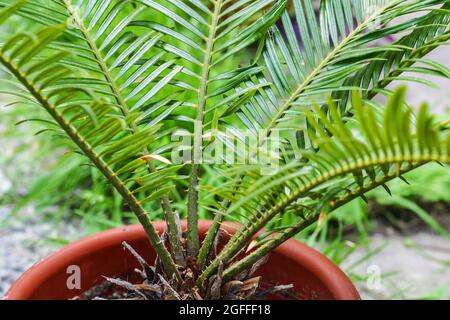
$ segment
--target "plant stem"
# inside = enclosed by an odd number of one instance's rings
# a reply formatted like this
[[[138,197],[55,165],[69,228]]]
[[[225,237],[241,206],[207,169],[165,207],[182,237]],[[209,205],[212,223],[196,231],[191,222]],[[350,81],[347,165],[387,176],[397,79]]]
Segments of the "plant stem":
[[[115,99],[118,104],[123,115],[128,117],[129,113],[129,108],[117,84],[106,63],[102,54],[95,41],[92,37],[88,29],[85,25],[77,10],[72,5],[71,0],[63,0],[67,10],[74,20],[80,30],[96,61],[111,90],[114,95]],[[170,200],[166,194],[161,199],[160,203],[168,226],[168,234],[175,260],[178,264],[182,264],[184,261],[184,257],[181,244],[181,240],[178,234],[178,229],[176,222],[175,215],[170,204]],[[139,131],[134,121],[130,123],[130,131],[134,133]],[[149,161],[147,165],[150,173],[157,171]],[[146,155],[149,153],[148,149],[144,147],[143,151]]]
[[[209,254],[214,243],[215,238],[219,229],[223,219],[223,215],[222,211],[215,215],[211,225],[209,229],[203,242],[199,252],[198,259],[199,269],[203,269]],[[230,202],[226,199],[222,205],[224,209],[221,210],[225,211],[228,206]]]
[[[199,249],[198,214],[198,204],[199,200],[198,193],[199,183],[200,165],[203,148],[203,130],[204,114],[206,106],[210,68],[219,18],[222,6],[222,0],[216,0],[214,3],[214,12],[212,16],[202,67],[198,97],[198,104],[197,115],[194,127],[194,134],[193,157],[191,166],[191,170],[189,178],[188,205],[188,213],[187,218],[188,222],[187,245],[187,254],[193,257],[198,255]]]
[[[17,67],[2,54],[0,54],[0,63],[4,65],[22,84],[52,117],[71,139],[92,162],[108,180],[121,195],[125,200],[143,227],[149,237],[154,248],[160,258],[165,270],[170,277],[174,275],[179,279],[181,279],[175,264],[171,257],[170,253],[162,242],[156,230],[151,223],[147,213],[142,207],[132,193],[121,181],[102,159],[101,159],[90,145],[78,133],[75,128],[66,121],[56,108],[42,94],[39,89],[35,88],[25,75],[21,73]]]

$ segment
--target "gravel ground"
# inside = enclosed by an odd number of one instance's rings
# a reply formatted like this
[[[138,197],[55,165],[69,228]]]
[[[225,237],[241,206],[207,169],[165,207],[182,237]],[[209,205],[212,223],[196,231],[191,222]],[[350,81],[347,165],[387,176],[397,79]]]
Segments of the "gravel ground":
[[[370,236],[367,247],[361,247],[345,260],[341,267],[348,274],[356,274],[364,279],[354,282],[363,299],[422,299],[426,298],[441,299],[450,299],[450,242],[442,237],[425,230],[420,231],[405,235],[398,232],[388,226],[384,226]],[[377,252],[372,256],[366,257],[372,252]],[[378,253],[377,248],[382,248]],[[363,262],[358,263],[362,258]]]
[[[59,248],[61,244],[51,240],[63,237],[66,239],[76,239],[82,237],[84,233],[78,221],[73,221],[67,224],[61,224],[61,228],[56,228],[55,224],[41,215],[36,215],[35,210],[31,206],[22,211],[20,216],[22,221],[14,221],[14,223],[6,227],[0,228],[0,298],[4,295],[12,283],[26,270],[33,264]],[[0,207],[0,222],[10,212],[11,208],[6,206]]]

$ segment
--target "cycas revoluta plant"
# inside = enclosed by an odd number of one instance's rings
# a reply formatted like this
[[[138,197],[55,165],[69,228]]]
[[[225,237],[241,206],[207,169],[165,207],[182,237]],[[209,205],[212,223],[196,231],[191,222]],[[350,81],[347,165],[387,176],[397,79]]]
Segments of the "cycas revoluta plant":
[[[448,77],[450,73],[446,67],[423,56],[449,40],[450,1],[446,0],[292,0],[214,0],[135,0],[23,0],[1,2],[0,20],[5,34],[0,54],[0,62],[11,77],[9,93],[21,101],[44,108],[51,118],[41,120],[47,125],[40,133],[67,138],[73,151],[84,154],[121,195],[146,231],[163,267],[165,277],[160,280],[191,298],[220,298],[224,295],[210,293],[230,281],[250,278],[253,267],[279,245],[314,223],[323,221],[330,212],[380,185],[388,190],[386,183],[428,162],[448,163],[450,151],[449,122],[437,123],[424,103],[416,115],[404,101],[405,89],[392,90],[387,87],[394,80],[426,82],[419,75],[430,74]],[[224,219],[238,219],[244,223],[219,253],[214,252]],[[166,219],[168,240],[164,242],[151,224],[150,214],[158,203]],[[199,239],[198,216],[200,211],[212,214],[213,223],[203,242]],[[222,184],[213,186],[203,185],[201,178],[205,170],[214,170]],[[186,198],[186,208],[180,212],[172,207],[174,192]],[[255,280],[250,288],[234,291],[234,298],[250,297],[258,287]],[[7,19],[22,21],[25,28],[14,32],[8,29]],[[174,137],[181,129],[192,143],[187,146]],[[187,161],[172,164],[176,152],[189,154]],[[398,34],[398,41],[381,45],[379,39]],[[373,100],[376,95],[387,96],[388,102],[382,105]],[[182,233],[179,216],[187,218],[187,231]],[[253,236],[266,227],[270,229],[252,241]],[[295,223],[285,224],[285,216],[297,219]],[[215,163],[207,162],[206,153],[212,153]]]

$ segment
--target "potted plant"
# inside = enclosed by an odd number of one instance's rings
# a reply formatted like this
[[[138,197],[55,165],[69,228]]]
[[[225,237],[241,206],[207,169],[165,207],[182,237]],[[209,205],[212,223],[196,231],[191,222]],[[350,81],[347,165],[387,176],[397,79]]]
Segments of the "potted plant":
[[[447,68],[423,56],[449,40],[449,1],[441,0],[320,1],[317,20],[313,1],[260,0],[256,1],[100,0],[24,0],[3,2],[0,18],[5,34],[0,54],[0,63],[13,80],[7,93],[47,111],[49,118],[38,120],[47,125],[40,133],[67,140],[70,149],[85,156],[91,166],[97,168],[122,197],[141,225],[120,228],[79,241],[47,258],[22,276],[7,294],[10,299],[36,299],[116,296],[141,299],[245,299],[268,297],[276,293],[307,299],[333,298],[354,299],[359,296],[344,274],[323,256],[290,238],[312,225],[322,223],[333,210],[377,187],[387,188],[386,183],[429,162],[449,163],[448,122],[436,122],[424,103],[416,114],[405,102],[405,88],[391,89],[387,86],[395,80],[426,81],[403,73],[450,75]],[[25,30],[8,31],[8,20],[21,20]],[[214,182],[207,184],[201,180],[207,170],[214,172]],[[163,214],[165,223],[153,223],[151,216],[159,210]],[[399,34],[397,41],[383,45],[377,40]],[[186,207],[174,208],[174,196],[186,200]],[[213,221],[199,221],[199,212],[209,213]],[[383,104],[374,99],[376,95],[389,97]],[[225,222],[235,219],[242,224]]]

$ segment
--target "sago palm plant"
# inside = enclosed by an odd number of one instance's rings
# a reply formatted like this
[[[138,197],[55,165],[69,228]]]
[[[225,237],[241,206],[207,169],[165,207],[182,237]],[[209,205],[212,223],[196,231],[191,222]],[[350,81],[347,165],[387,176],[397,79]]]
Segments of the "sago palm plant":
[[[424,103],[416,113],[405,102],[405,88],[393,90],[387,85],[396,80],[429,83],[419,76],[427,74],[449,77],[447,67],[424,57],[433,49],[449,42],[450,1],[446,0],[188,0],[3,0],[1,6],[2,40],[0,62],[9,77],[5,80],[11,87],[2,93],[15,96],[18,101],[44,108],[50,117],[30,120],[43,122],[45,128],[40,133],[67,139],[68,148],[85,156],[120,194],[142,225],[159,257],[163,270],[158,281],[176,290],[170,297],[200,298],[251,297],[258,288],[258,280],[247,281],[257,265],[276,247],[314,223],[320,224],[332,211],[380,186],[388,189],[387,182],[432,161],[449,163],[450,143],[448,122],[436,122]],[[243,223],[220,252],[215,251],[224,221],[238,219]],[[162,241],[150,218],[157,203],[167,222],[167,241]],[[212,225],[204,240],[200,241],[198,226],[199,211],[213,216]],[[213,170],[218,182],[208,186],[202,182],[202,175]],[[181,210],[173,208],[174,194],[185,199],[186,207]],[[219,289],[234,281],[232,295]],[[181,230],[180,218],[187,218],[187,230]],[[391,36],[398,39],[383,45],[380,40]],[[7,21],[22,22],[12,31]],[[380,103],[375,97],[387,97],[387,102]]]

